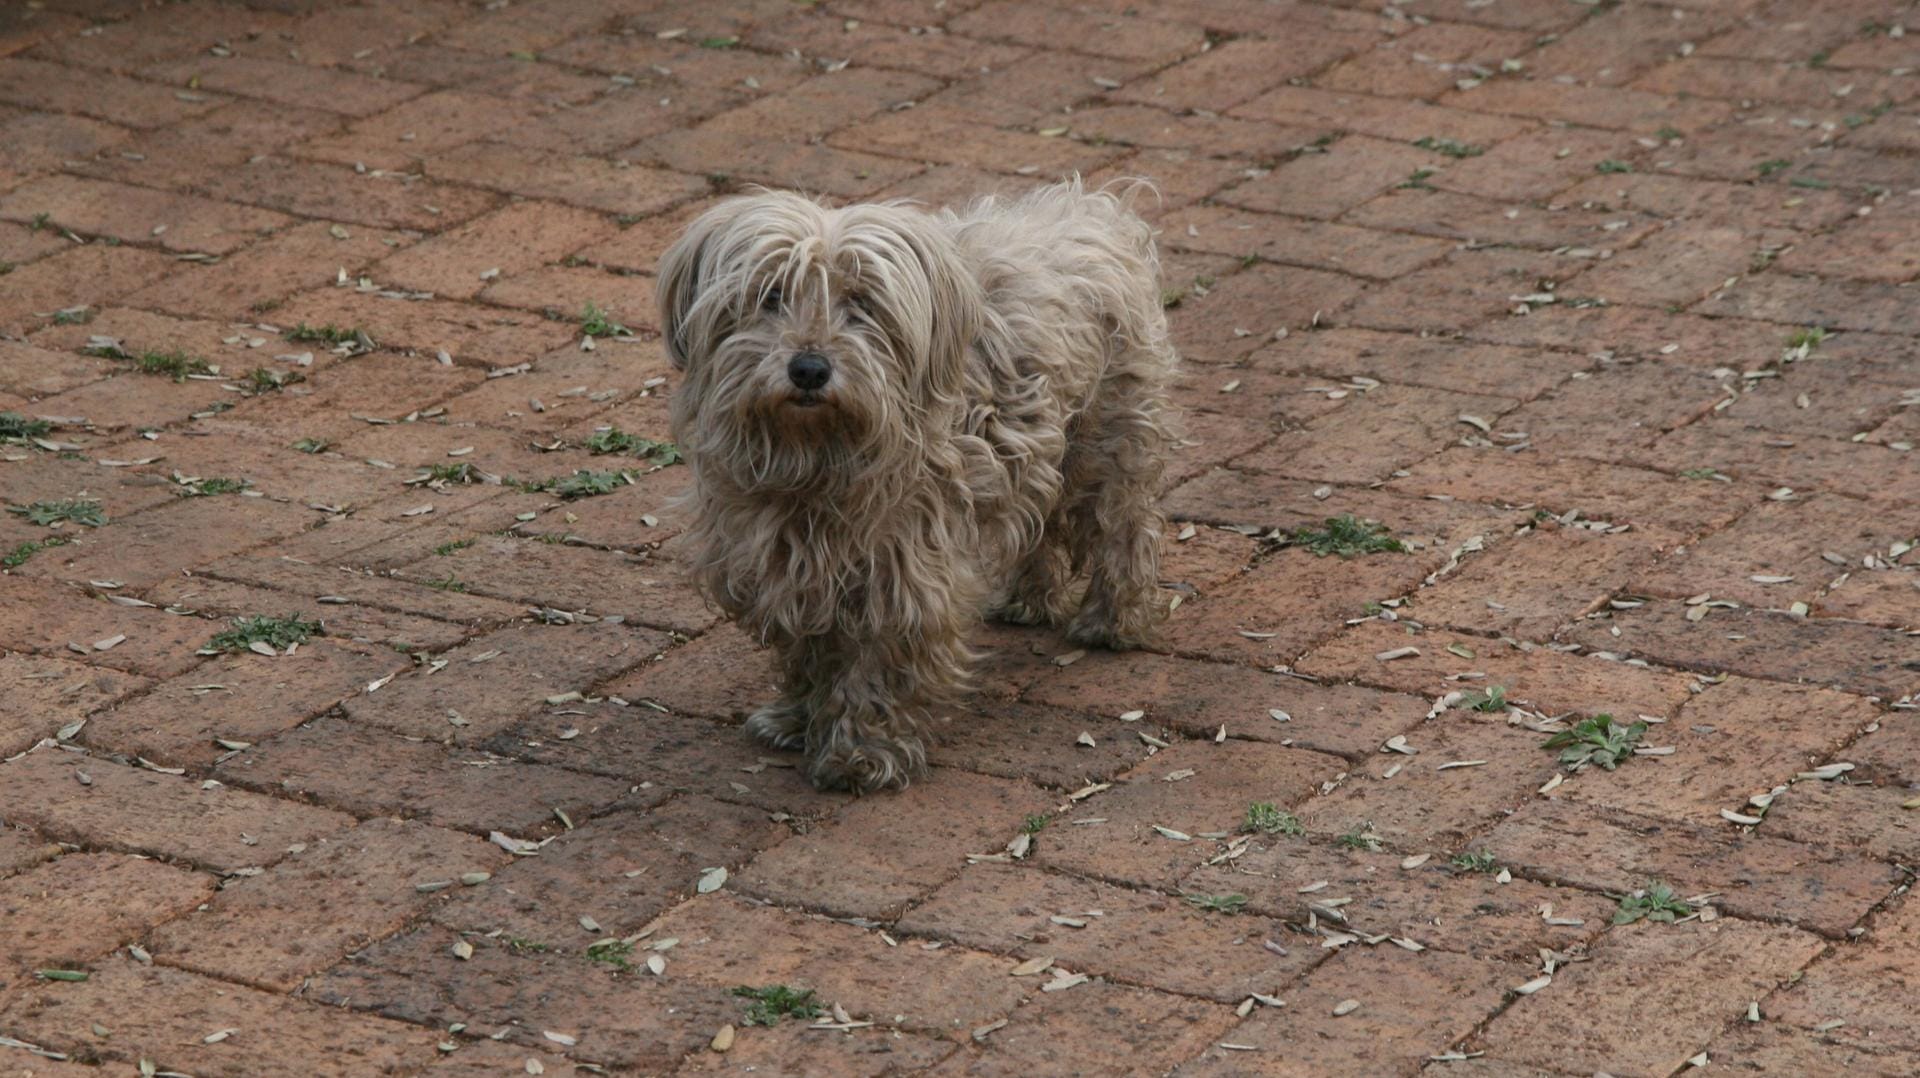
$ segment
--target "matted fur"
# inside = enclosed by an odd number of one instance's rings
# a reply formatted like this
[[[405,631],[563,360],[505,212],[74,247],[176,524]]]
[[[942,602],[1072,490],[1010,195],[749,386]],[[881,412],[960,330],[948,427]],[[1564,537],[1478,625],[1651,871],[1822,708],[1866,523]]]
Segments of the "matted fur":
[[[1125,648],[1150,640],[1164,611],[1157,592],[1157,556],[1164,523],[1155,501],[1172,435],[1164,390],[1174,367],[1150,228],[1129,207],[1129,188],[1086,191],[1077,179],[1010,200],[985,198],[962,210],[931,213],[897,202],[832,208],[792,193],[766,192],[731,199],[702,214],[662,259],[658,287],[667,352],[686,377],[673,397],[673,429],[693,474],[689,559],[702,592],[779,656],[784,697],[750,717],[749,731],[780,747],[805,749],[816,786],[862,790],[904,785],[923,768],[930,721],[964,690],[972,656],[964,636],[985,609],[1014,622],[1063,624],[1075,642]],[[799,352],[819,353],[831,364],[831,381],[817,394],[797,389],[787,366]],[[1069,585],[1082,572],[1089,578],[1077,605]]]

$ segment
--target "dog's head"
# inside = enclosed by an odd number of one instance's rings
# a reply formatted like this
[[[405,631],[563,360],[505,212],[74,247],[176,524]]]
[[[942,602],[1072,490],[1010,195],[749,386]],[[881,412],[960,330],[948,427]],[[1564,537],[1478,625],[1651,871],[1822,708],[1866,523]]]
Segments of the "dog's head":
[[[727,200],[696,219],[662,259],[658,280],[661,324],[669,357],[687,376],[674,398],[676,435],[696,464],[726,468],[741,489],[798,489],[816,486],[833,475],[906,458],[901,450],[926,443],[932,424],[947,422],[961,402],[966,356],[978,329],[983,305],[979,286],[940,221],[906,205],[868,204],[835,209],[791,193],[767,192]]]

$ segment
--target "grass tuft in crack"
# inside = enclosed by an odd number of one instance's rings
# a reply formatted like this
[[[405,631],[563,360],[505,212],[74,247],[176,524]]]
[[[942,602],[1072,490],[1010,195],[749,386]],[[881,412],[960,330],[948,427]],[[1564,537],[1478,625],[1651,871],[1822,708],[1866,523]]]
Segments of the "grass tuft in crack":
[[[747,1025],[775,1026],[784,1018],[790,1017],[803,1020],[817,1018],[826,1013],[823,1005],[816,1001],[814,990],[797,988],[784,985],[770,985],[761,987],[741,986],[732,989],[732,995],[750,1000],[744,1020]]]
[[[585,441],[585,448],[596,455],[615,454],[625,454],[652,460],[663,467],[679,463],[683,460],[680,449],[672,442],[656,441],[624,432],[615,426],[597,431]]]
[[[20,567],[38,553],[44,550],[69,544],[70,540],[64,537],[54,536],[44,540],[25,542],[18,545],[9,552],[0,557],[0,570],[9,570]]]
[[[1679,918],[1693,914],[1694,908],[1681,898],[1666,883],[1650,882],[1646,887],[1621,897],[1619,907],[1611,920],[1614,925],[1630,924],[1644,919],[1651,922],[1672,923]]]
[[[98,528],[107,522],[102,505],[98,500],[77,499],[73,500],[36,502],[29,505],[9,507],[8,511],[22,516],[32,524],[47,526],[70,522],[88,527]]]
[[[1603,714],[1588,718],[1569,728],[1551,736],[1542,746],[1548,750],[1560,749],[1559,760],[1571,773],[1590,765],[1596,765],[1609,772],[1633,754],[1634,749],[1649,727],[1648,723],[1639,720],[1625,726],[1616,722],[1611,715]]]
[[[1258,802],[1249,805],[1241,826],[1243,832],[1297,836],[1304,833],[1304,827],[1295,815],[1270,803]]]
[[[318,621],[305,621],[296,614],[278,618],[263,616],[240,617],[232,620],[233,628],[215,635],[207,646],[218,651],[234,652],[248,650],[253,643],[264,643],[279,651],[292,644],[303,643],[314,636],[323,634],[323,627]]]
[[[1338,555],[1342,560],[1373,553],[1403,553],[1407,550],[1403,544],[1389,535],[1386,527],[1378,522],[1358,519],[1350,514],[1325,519],[1323,525],[1317,528],[1305,526],[1295,530],[1287,539],[1289,544],[1303,547],[1319,556]]]
[[[50,433],[52,426],[50,422],[35,418],[30,418],[20,413],[8,411],[0,411],[0,442],[19,441],[42,437]]]
[[[585,336],[598,338],[631,335],[631,329],[612,319],[607,311],[590,302],[585,305],[581,317],[580,329]]]
[[[1193,894],[1184,896],[1186,901],[1197,909],[1206,912],[1233,914],[1241,912],[1249,902],[1247,896],[1237,893],[1217,895]]]

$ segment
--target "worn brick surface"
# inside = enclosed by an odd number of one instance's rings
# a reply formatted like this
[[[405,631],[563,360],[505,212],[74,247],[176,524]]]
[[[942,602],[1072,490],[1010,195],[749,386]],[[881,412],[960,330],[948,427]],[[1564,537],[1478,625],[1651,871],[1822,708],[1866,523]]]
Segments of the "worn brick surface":
[[[213,894],[214,878],[154,861],[114,854],[79,853],[63,856],[0,883],[0,908],[7,913],[8,927],[0,946],[0,990],[29,983],[32,970],[51,968],[76,969],[122,944],[142,939],[150,927],[191,909]]]
[[[1556,973],[1552,984],[1522,999],[1493,1020],[1474,1042],[1491,1056],[1539,1066],[1566,1066],[1620,1073],[1669,1073],[1721,1032],[1746,1003],[1763,999],[1821,951],[1821,941],[1791,927],[1726,920],[1670,926],[1643,922],[1611,930],[1590,952],[1588,961]],[[1641,1008],[1633,1003],[1657,983],[1670,993],[1665,1007]],[[1618,1040],[1595,1032],[1616,1024],[1632,1029],[1631,1037]]]
[[[891,947],[878,933],[778,909],[752,906],[725,894],[711,894],[686,903],[656,921],[657,934],[681,940],[668,960],[683,978],[694,983],[718,986],[784,983],[815,987],[822,998],[838,1001],[851,1014],[881,1014],[902,1028],[957,1033],[986,1024],[1012,1007],[1033,985],[1008,975],[1016,962],[957,947],[931,949],[909,943]],[[804,935],[796,931],[803,924],[815,928]],[[778,947],[766,946],[771,937],[781,941]]]
[[[403,927],[428,906],[446,901],[443,894],[420,887],[497,867],[509,855],[479,840],[423,825],[379,819],[305,845],[261,875],[231,882],[204,908],[161,927],[153,934],[150,947],[158,962],[280,991],[292,990],[307,975],[331,965],[351,951]]]
[[[12,1070],[154,1069],[196,1074],[556,1073],[584,1063],[637,1074],[1669,1074],[1704,1050],[1708,1073],[1912,1073],[1913,902],[1897,893],[1920,848],[1909,800],[1920,781],[1916,409],[1913,18],[1891,3],[1260,0],[835,0],[255,3],[50,0],[0,12],[0,411],[47,419],[41,440],[0,432],[0,897],[28,942],[0,933],[0,1034],[72,1054],[64,1063],[4,1048]],[[604,429],[667,441],[677,379],[657,338],[655,268],[690,217],[749,184],[942,205],[1027,190],[1077,170],[1092,184],[1143,176],[1182,373],[1171,388],[1187,434],[1166,468],[1163,590],[1181,600],[1156,651],[1078,654],[1055,630],[981,626],[978,692],[938,718],[930,775],[900,795],[824,794],[738,724],[778,692],[770,656],[703,602],[684,575],[689,471],[589,451]],[[1599,713],[1660,719],[1619,769],[1560,774],[1540,722]],[[749,1027],[739,984],[809,987],[871,1028]],[[292,655],[198,653],[230,617],[291,614],[326,623]],[[1716,920],[1610,927],[1618,894],[1659,878],[1713,906]],[[1406,552],[1317,558],[1287,538],[1343,515],[1381,523]],[[96,334],[134,354],[180,350],[219,369],[177,382],[88,350]],[[516,484],[624,466],[633,484],[572,501]],[[1007,971],[1034,956],[1094,979],[1059,992]],[[299,324],[368,333],[371,355],[288,337]],[[1499,686],[1516,712],[1435,708],[1447,693]],[[104,526],[30,520],[70,498],[100,502]],[[1256,802],[1296,815],[1304,835],[1244,832]],[[246,480],[249,494],[183,499],[179,476]],[[581,347],[588,302],[635,332]],[[623,968],[589,945],[645,932]],[[272,393],[244,385],[255,367],[304,376]],[[90,968],[89,982],[31,980],[45,962]],[[1520,997],[1547,948],[1560,964],[1550,987]],[[1186,897],[1239,895],[1240,914],[1197,910]],[[409,480],[463,462],[480,482]]]

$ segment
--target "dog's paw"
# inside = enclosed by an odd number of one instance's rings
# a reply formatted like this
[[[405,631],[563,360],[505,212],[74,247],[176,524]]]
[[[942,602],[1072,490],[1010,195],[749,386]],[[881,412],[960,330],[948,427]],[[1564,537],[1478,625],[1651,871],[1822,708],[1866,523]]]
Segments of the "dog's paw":
[[[1084,647],[1120,651],[1150,648],[1159,643],[1158,618],[1149,615],[1129,618],[1115,617],[1112,611],[1105,609],[1083,608],[1068,625],[1065,634],[1070,641]]]
[[[847,744],[835,746],[815,757],[809,764],[808,776],[819,790],[843,790],[861,794],[887,789],[903,789],[925,769],[925,745],[919,738],[866,738]]]
[[[746,721],[744,728],[749,735],[773,748],[789,751],[798,751],[804,748],[807,720],[805,714],[797,705],[783,701],[757,709]]]
[[[1003,624],[1026,626],[1036,626],[1048,624],[1052,619],[1048,611],[1043,608],[1018,599],[1008,598],[994,605],[988,612],[988,618]]]

